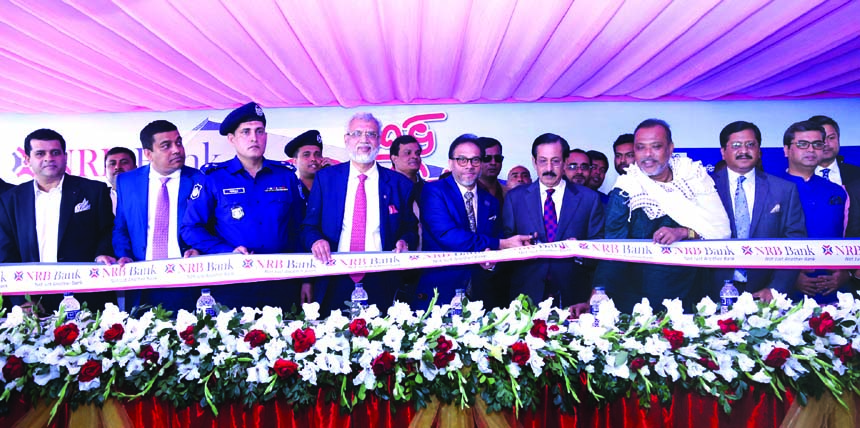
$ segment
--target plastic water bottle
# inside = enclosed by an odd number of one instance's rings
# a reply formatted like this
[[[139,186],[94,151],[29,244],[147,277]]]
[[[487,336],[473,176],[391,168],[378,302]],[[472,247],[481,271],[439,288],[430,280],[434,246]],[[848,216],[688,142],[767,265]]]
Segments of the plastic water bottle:
[[[81,305],[78,300],[74,297],[72,292],[65,292],[64,297],[59,306],[65,311],[65,317],[66,321],[71,321],[76,319],[79,313]]]
[[[720,306],[720,310],[721,314],[724,314],[731,310],[731,308],[738,299],[739,293],[737,289],[733,284],[733,280],[725,280],[723,286],[720,291],[720,297],[721,301]]]
[[[605,288],[601,286],[596,286],[598,287],[594,287],[594,292],[589,301],[590,309],[591,314],[595,317],[594,326],[599,326],[599,322],[596,318],[599,312],[599,307],[602,302],[610,300],[609,299],[605,292]]]
[[[360,315],[361,311],[367,307],[368,294],[364,289],[362,283],[356,283],[353,291],[351,295],[352,308],[351,309],[351,314],[354,318]]]
[[[215,306],[216,306],[216,300],[211,296],[210,289],[205,288],[201,290],[201,295],[198,299],[196,303],[196,307],[197,313],[202,314],[207,314],[212,317],[215,317],[217,314]]]
[[[452,299],[450,305],[450,310],[449,312],[451,316],[457,315],[462,316],[462,304],[465,297],[465,289],[455,289],[455,295]]]

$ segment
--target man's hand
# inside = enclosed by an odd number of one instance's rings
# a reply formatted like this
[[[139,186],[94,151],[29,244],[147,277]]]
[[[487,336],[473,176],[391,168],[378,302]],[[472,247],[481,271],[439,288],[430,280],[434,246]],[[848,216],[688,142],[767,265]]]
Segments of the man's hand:
[[[301,285],[300,298],[300,303],[304,304],[305,303],[311,303],[313,300],[313,284],[306,282]]]
[[[408,244],[403,240],[398,240],[396,243],[394,251],[396,253],[408,252]]]
[[[829,275],[819,275],[820,284],[818,284],[819,290],[823,295],[828,295],[836,291],[849,281],[850,277],[847,270],[829,270]]]
[[[753,298],[755,298],[759,299],[764,302],[768,303],[768,302],[772,301],[773,297],[772,291],[771,289],[766,287],[752,294]]]
[[[131,258],[127,257],[122,257],[118,259],[117,260],[118,265],[122,268],[125,264],[130,263],[134,262],[133,261]]]
[[[116,259],[110,256],[106,255],[100,255],[95,258],[95,262],[97,263],[101,263],[105,265],[110,265],[116,263]]]
[[[492,271],[495,269],[496,263],[494,262],[486,262],[480,264],[481,268],[488,271]],[[488,247],[483,251],[491,251]]]
[[[253,252],[248,250],[245,246],[237,246],[233,251],[233,253],[243,254],[245,255],[249,255],[253,254]]]
[[[578,319],[581,315],[590,311],[590,306],[588,302],[581,303],[575,304],[569,307],[570,314],[569,319]]]
[[[818,292],[819,284],[821,281],[820,277],[812,278],[805,274],[815,271],[811,269],[801,270],[796,281],[795,286],[798,290],[804,294],[808,295],[813,296]]]
[[[683,240],[688,236],[688,229],[683,227],[676,228],[666,227],[664,226],[655,231],[653,238],[653,243],[664,245],[669,245],[675,242]]]
[[[186,250],[183,255],[184,258],[188,258],[201,255],[200,254],[200,253],[197,249],[191,248],[187,250]]]
[[[330,244],[324,239],[320,239],[312,244],[311,251],[315,258],[319,260],[323,263],[328,263],[331,258]]]
[[[500,241],[500,249],[514,248],[515,247],[529,246],[532,236],[528,235],[515,235],[508,238],[502,239]]]

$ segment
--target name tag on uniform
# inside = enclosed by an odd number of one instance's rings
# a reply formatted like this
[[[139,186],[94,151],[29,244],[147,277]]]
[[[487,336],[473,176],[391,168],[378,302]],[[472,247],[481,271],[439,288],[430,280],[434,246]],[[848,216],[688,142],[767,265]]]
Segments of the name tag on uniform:
[[[283,186],[276,186],[272,187],[269,187],[264,190],[264,192],[285,192],[289,191],[287,187]]]
[[[245,192],[245,188],[226,188],[224,189],[223,190],[223,194],[226,195],[244,194]]]

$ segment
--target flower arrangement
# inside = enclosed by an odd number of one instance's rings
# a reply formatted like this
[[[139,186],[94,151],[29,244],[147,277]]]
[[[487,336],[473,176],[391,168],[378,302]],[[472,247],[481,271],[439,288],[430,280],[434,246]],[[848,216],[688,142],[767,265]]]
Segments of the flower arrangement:
[[[155,395],[179,407],[199,402],[207,404],[216,415],[220,404],[231,400],[254,404],[281,397],[298,406],[312,405],[321,389],[347,411],[371,395],[424,408],[432,399],[464,408],[474,406],[479,396],[490,410],[536,408],[539,391],[548,388],[555,404],[568,412],[587,395],[601,403],[635,392],[646,407],[654,396],[667,403],[674,385],[718,398],[726,410],[752,386],[766,386],[779,397],[790,388],[802,402],[828,391],[838,399],[846,391],[858,392],[860,336],[857,323],[860,301],[849,294],[840,294],[838,303],[823,307],[808,299],[795,304],[778,293],[770,303],[755,302],[750,294],[743,294],[729,313],[719,315],[716,303],[703,298],[694,314],[684,313],[678,300],[663,301],[664,311],[656,313],[645,299],[629,315],[619,314],[611,300],[601,304],[598,315],[585,314],[578,320],[567,320],[568,313],[548,300],[535,306],[522,296],[505,308],[484,309],[481,302],[466,302],[460,315],[450,316],[448,305],[432,305],[428,311],[412,311],[407,304],[396,303],[383,315],[372,305],[351,321],[336,311],[321,320],[318,304],[305,304],[300,315],[287,320],[280,309],[270,307],[223,311],[214,317],[180,310],[175,317],[157,307],[135,319],[109,303],[102,313],[81,312],[75,320],[67,321],[62,313],[46,325],[14,306],[0,325],[0,380],[4,386],[1,401],[17,390],[34,400],[76,405]]]

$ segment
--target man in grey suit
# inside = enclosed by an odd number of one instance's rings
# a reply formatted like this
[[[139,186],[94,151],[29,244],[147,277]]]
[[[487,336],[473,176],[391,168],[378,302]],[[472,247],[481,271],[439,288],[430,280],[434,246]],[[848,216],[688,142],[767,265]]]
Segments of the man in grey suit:
[[[761,133],[756,125],[748,122],[738,121],[725,126],[720,134],[721,152],[727,168],[713,174],[716,187],[731,224],[732,238],[743,239],[795,238],[805,238],[807,234],[804,214],[796,186],[790,182],[755,169],[761,157]],[[795,270],[745,269],[715,269],[711,297],[716,298],[725,280],[734,280],[737,288],[742,292],[746,291],[766,301],[772,300],[772,289],[784,293],[791,291],[799,272]]]
[[[568,142],[558,135],[546,133],[536,138],[532,146],[533,163],[538,174],[538,181],[511,190],[507,195],[502,213],[503,235],[507,237],[518,235],[532,235],[542,242],[553,242],[574,239],[599,239],[603,237],[604,209],[598,193],[585,186],[562,179],[566,160],[570,152]],[[511,274],[510,298],[526,293],[536,303],[550,297],[556,297],[555,305],[587,301],[591,291],[588,268],[593,266],[592,261],[575,258],[555,259],[542,258],[513,262],[509,267]]]

